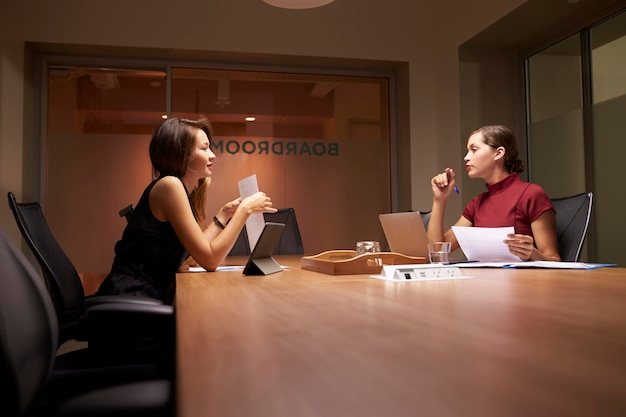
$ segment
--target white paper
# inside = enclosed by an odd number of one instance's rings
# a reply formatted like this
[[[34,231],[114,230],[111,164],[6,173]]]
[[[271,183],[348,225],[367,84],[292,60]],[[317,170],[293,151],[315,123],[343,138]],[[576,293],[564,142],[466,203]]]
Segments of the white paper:
[[[254,213],[250,215],[246,222],[246,227],[249,246],[251,251],[253,250],[263,230],[265,223],[263,213]],[[244,198],[254,194],[259,191],[256,174],[250,176],[243,179],[238,182],[238,186],[241,198],[244,199]]]
[[[452,229],[463,252],[469,261],[490,262],[521,262],[520,258],[510,253],[509,248],[504,242],[508,234],[514,234],[514,227],[508,227],[489,228],[481,227],[469,227],[453,226]]]
[[[242,272],[246,266],[242,265],[234,265],[232,266],[218,266],[215,271],[216,272],[224,272],[235,271]],[[198,267],[190,267],[188,271],[189,272],[207,272],[207,270],[200,266],[196,266]],[[280,265],[280,267],[284,270],[286,270],[290,268],[288,266]]]
[[[220,271],[243,271],[244,267],[243,265],[239,266],[218,266],[215,271],[217,272]],[[199,266],[197,267],[191,267],[189,268],[189,272],[206,272],[208,271],[204,268]]]
[[[605,263],[594,263],[572,262],[563,261],[559,262],[553,261],[520,261],[516,262],[480,262],[458,263],[454,265],[460,268],[509,268],[513,269],[528,268],[559,269],[580,269],[587,270],[605,267],[617,266],[617,264]]]

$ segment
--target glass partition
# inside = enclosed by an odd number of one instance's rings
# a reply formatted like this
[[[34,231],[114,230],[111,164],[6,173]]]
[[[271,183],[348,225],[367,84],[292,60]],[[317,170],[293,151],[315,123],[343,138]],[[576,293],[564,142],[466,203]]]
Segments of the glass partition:
[[[584,165],[583,114],[582,77],[580,35],[577,34],[527,59],[528,152],[528,171],[530,180],[540,184],[552,198],[567,196],[586,191]]]
[[[141,192],[151,179],[151,166],[147,150],[151,132],[162,122],[166,109],[166,73],[162,70],[137,70],[87,67],[57,67],[48,69],[46,123],[44,175],[46,216],[53,232],[79,271],[104,272],[109,271],[113,256],[113,246],[120,237],[126,220],[118,215],[119,210],[137,201]]]
[[[552,198],[591,191],[595,194],[590,232],[582,256],[582,260],[626,265],[626,255],[621,251],[622,231],[626,229],[626,196],[618,189],[621,177],[619,171],[622,156],[626,151],[626,145],[623,139],[625,127],[626,97],[626,13],[621,12],[526,59],[527,106],[529,161],[530,178],[544,187]]]
[[[353,248],[358,240],[384,240],[377,214],[391,210],[391,174],[389,120],[389,77],[218,69],[176,66],[147,69],[57,65],[48,68],[47,101],[47,130],[44,142],[45,191],[47,216],[55,234],[80,271],[105,272],[110,268],[114,246],[127,221],[118,215],[119,210],[136,202],[152,175],[147,147],[153,131],[166,117],[209,118],[213,127],[213,145],[217,158],[214,164],[213,181],[208,196],[207,213],[212,216],[224,203],[238,196],[237,181],[256,173],[260,188],[272,196],[275,206],[295,208],[306,253],[317,253],[324,250]]]
[[[626,129],[626,42],[626,12],[621,14],[590,29],[591,55],[593,156],[596,162],[594,172],[596,200],[594,207],[596,232],[600,238],[597,243],[598,262],[620,262],[620,266],[626,266],[626,256],[622,250],[623,233],[626,229],[626,193],[619,189],[624,176],[619,168],[626,153],[626,142],[623,135]]]

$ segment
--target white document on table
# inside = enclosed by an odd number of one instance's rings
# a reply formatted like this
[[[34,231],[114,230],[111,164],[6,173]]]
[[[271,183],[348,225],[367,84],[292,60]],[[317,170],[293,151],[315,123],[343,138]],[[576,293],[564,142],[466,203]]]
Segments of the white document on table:
[[[254,213],[250,215],[246,222],[246,228],[250,250],[253,250],[263,230],[265,223],[263,213],[258,213]],[[259,191],[256,174],[250,176],[243,179],[238,182],[238,186],[241,199],[254,194]]]
[[[474,262],[459,262],[454,265],[460,268],[500,268],[515,269],[530,268],[553,269],[574,269],[589,270],[607,267],[619,266],[613,263],[591,263],[579,262],[557,261],[535,261],[503,262]]]
[[[453,231],[462,250],[469,261],[488,262],[505,262],[509,263],[516,262],[521,262],[520,258],[510,253],[509,248],[504,242],[508,234],[514,234],[514,227],[500,227],[496,228],[474,227],[452,226]]]

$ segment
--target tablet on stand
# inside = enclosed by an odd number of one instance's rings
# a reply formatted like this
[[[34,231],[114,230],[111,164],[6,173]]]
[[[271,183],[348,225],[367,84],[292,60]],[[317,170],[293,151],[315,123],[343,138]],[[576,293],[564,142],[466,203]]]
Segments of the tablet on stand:
[[[285,224],[281,223],[266,222],[263,229],[243,271],[243,275],[266,275],[282,271],[282,267],[278,264],[272,256],[275,249],[285,228]]]

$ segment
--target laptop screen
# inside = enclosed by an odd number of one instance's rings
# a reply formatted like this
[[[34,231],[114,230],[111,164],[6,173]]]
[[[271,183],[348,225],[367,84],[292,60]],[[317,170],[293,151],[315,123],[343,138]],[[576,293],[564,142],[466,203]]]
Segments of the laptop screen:
[[[380,214],[379,217],[390,251],[409,256],[428,258],[428,239],[424,225],[421,216],[420,212],[401,212],[399,213],[392,213]]]

